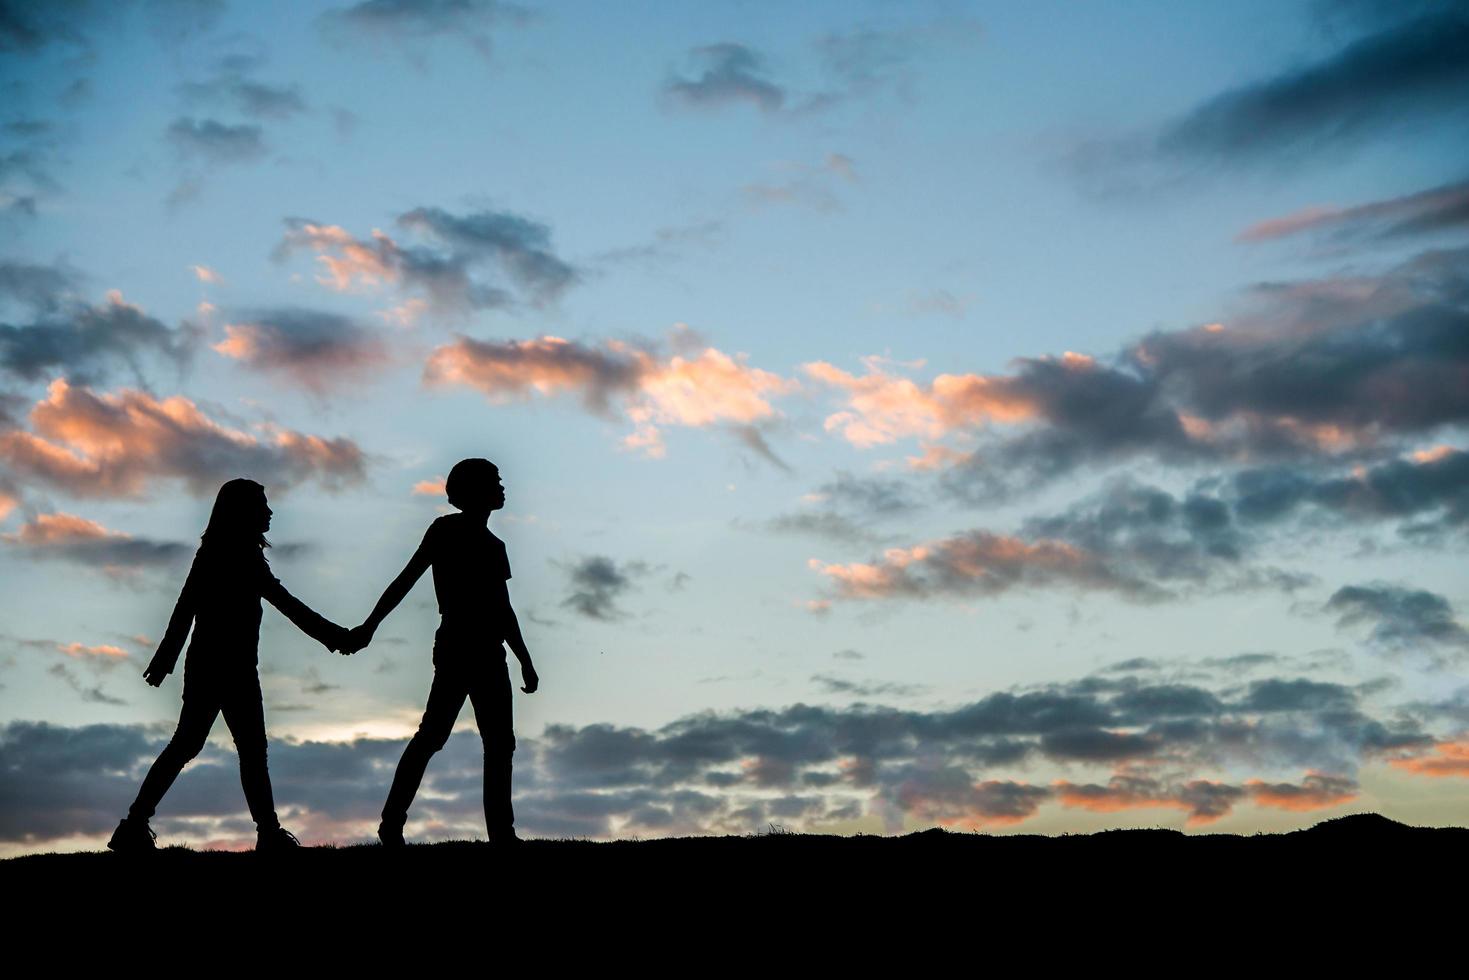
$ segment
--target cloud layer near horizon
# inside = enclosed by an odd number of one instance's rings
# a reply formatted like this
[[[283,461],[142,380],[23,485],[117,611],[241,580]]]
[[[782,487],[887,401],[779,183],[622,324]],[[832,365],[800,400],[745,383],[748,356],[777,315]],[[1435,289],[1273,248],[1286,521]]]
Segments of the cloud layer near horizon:
[[[914,710],[859,703],[845,707],[798,704],[782,709],[696,714],[658,728],[551,724],[539,738],[520,737],[516,763],[517,811],[522,832],[537,836],[750,832],[772,822],[815,830],[860,819],[877,820],[889,831],[935,823],[972,828],[1020,825],[1049,805],[1099,811],[1176,811],[1192,826],[1207,825],[1246,805],[1305,813],[1333,810],[1358,799],[1358,767],[1377,760],[1429,775],[1458,775],[1458,743],[1431,735],[1425,720],[1370,706],[1370,689],[1283,675],[1241,678],[1241,664],[1194,664],[1191,681],[1167,678],[1147,664],[1126,665],[1076,681],[997,693],[950,710]],[[78,729],[15,721],[0,734],[0,840],[34,843],[107,832],[126,806],[167,732],[135,726],[94,725]],[[348,742],[272,742],[272,771],[282,811],[308,840],[341,841],[370,835],[401,741],[361,738]],[[210,747],[169,796],[158,823],[174,833],[243,840],[248,832],[232,753]],[[475,835],[480,829],[480,755],[476,737],[460,733],[436,759],[415,814],[415,828],[431,836]],[[1026,777],[1037,769],[1068,775],[1036,781]]]

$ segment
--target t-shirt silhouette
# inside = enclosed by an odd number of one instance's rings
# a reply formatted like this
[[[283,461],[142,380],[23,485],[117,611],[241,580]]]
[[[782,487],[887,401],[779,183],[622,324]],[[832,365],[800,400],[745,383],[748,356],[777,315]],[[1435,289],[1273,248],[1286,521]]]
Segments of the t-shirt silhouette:
[[[431,563],[438,607],[445,624],[461,628],[473,626],[476,632],[487,628],[497,640],[502,634],[498,599],[503,593],[503,583],[512,576],[504,543],[479,520],[459,512],[436,519],[427,530],[420,547]]]

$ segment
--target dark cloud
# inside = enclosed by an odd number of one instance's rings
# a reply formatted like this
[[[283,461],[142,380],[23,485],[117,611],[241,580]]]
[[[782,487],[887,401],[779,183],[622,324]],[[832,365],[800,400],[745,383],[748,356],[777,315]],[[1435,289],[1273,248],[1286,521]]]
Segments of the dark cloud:
[[[793,472],[792,467],[775,452],[758,427],[754,425],[736,425],[731,430],[739,443],[752,452],[756,456],[783,472]]]
[[[113,706],[125,706],[128,702],[107,693],[100,684],[87,684],[64,664],[55,664],[47,669],[48,673],[59,678],[77,693],[85,703]]]
[[[88,45],[83,30],[93,13],[93,5],[85,2],[57,3],[37,3],[30,0],[0,0],[0,51],[27,54],[34,53],[54,43],[62,43],[84,48]]]
[[[976,529],[904,548],[892,548],[871,562],[840,565],[814,560],[808,564],[836,587],[836,597],[848,599],[933,598],[948,596],[992,596],[1017,588],[1067,587],[1089,591],[1110,591],[1134,601],[1159,601],[1188,593],[1261,588],[1290,591],[1310,583],[1311,577],[1262,564],[1252,558],[1257,542],[1240,529],[1227,503],[1196,491],[1181,497],[1129,480],[1115,480],[1060,514],[1037,516],[1025,520],[1018,533],[1009,535]]]
[[[172,121],[165,134],[180,156],[213,165],[222,165],[252,162],[264,157],[267,151],[261,126],[247,124],[233,125],[210,119],[200,119],[182,117]]]
[[[630,561],[620,566],[607,556],[588,556],[571,565],[563,567],[568,576],[570,591],[560,605],[588,618],[608,622],[626,618],[627,614],[618,605],[618,600],[636,587],[635,582],[650,571],[649,565],[640,561]]]
[[[759,525],[765,530],[777,534],[795,534],[848,544],[876,544],[884,538],[873,526],[876,521],[910,514],[922,508],[913,498],[910,485],[900,480],[886,478],[857,476],[847,471],[838,471],[834,478],[804,497],[809,508],[794,513],[775,516]]]
[[[870,681],[850,679],[828,674],[816,674],[811,677],[811,681],[826,694],[847,695],[863,698],[884,697],[907,697],[920,693],[926,689],[923,685],[886,681]]]
[[[186,98],[207,104],[224,105],[252,118],[260,120],[285,120],[307,111],[307,104],[298,85],[273,85],[252,80],[237,74],[226,74],[209,81],[183,84],[179,88]]]
[[[508,212],[483,211],[457,216],[434,207],[421,207],[401,215],[397,220],[401,226],[421,232],[443,243],[457,254],[492,260],[519,286],[540,303],[552,301],[578,280],[578,271],[550,251],[550,230],[546,225]]]
[[[46,266],[0,260],[0,296],[36,313],[52,313],[57,311],[77,285],[80,277],[76,272],[62,265]]]
[[[122,298],[115,290],[102,305],[91,305],[72,298],[63,290],[74,280],[65,270],[0,262],[0,293],[22,298],[32,311],[30,322],[15,324],[0,322],[0,369],[22,380],[35,381],[63,375],[85,385],[107,378],[115,365],[127,366],[139,383],[143,383],[142,359],[147,355],[161,356],[178,366],[190,359],[198,336],[191,328],[172,329]]]
[[[352,38],[402,45],[415,62],[423,63],[422,44],[442,38],[464,39],[483,56],[488,57],[491,50],[491,30],[501,26],[517,26],[528,22],[532,15],[526,7],[498,0],[364,0],[353,5],[328,11],[321,16],[322,27],[329,38],[344,39]]]
[[[1326,612],[1337,614],[1339,626],[1371,625],[1370,637],[1373,642],[1389,650],[1425,652],[1434,657],[1448,652],[1469,650],[1469,631],[1458,620],[1448,600],[1433,592],[1383,583],[1375,583],[1368,585],[1350,585],[1337,590],[1324,606]]]
[[[1291,810],[1316,810],[1348,802],[1356,795],[1355,772],[1364,761],[1432,750],[1436,738],[1399,714],[1390,723],[1368,715],[1365,694],[1349,687],[1297,678],[1268,678],[1238,690],[1156,686],[1115,674],[1105,685],[1090,679],[989,696],[954,709],[910,710],[866,704],[697,713],[655,729],[607,725],[548,725],[540,738],[521,737],[516,757],[517,825],[531,836],[744,833],[780,816],[810,828],[867,814],[894,830],[915,822],[982,826],[1023,821],[1048,804],[1104,810],[1162,807],[1185,811],[1193,824],[1218,818],[1242,803]],[[0,729],[0,840],[40,843],[75,834],[105,834],[116,823],[166,737],[166,731],[132,726],[63,727],[15,721]],[[292,828],[309,840],[345,841],[370,836],[378,818],[385,777],[402,751],[402,741],[360,738],[346,743],[272,741],[271,765],[277,800],[292,810]],[[171,791],[154,825],[173,834],[215,833],[224,838],[249,835],[233,753],[209,745]],[[474,734],[460,733],[435,760],[413,814],[430,838],[481,835],[481,746]],[[1101,768],[1075,783],[1036,784],[1023,775],[1040,764]],[[1219,771],[1260,773],[1242,783],[1217,779]]]
[[[901,480],[889,478],[857,476],[847,471],[838,471],[834,479],[820,486],[815,492],[821,499],[844,512],[871,517],[887,517],[909,514],[921,508],[913,498],[911,485]]]
[[[1426,251],[1378,276],[1257,285],[1237,323],[1150,334],[1108,364],[1078,356],[1021,360],[1014,375],[952,377],[936,408],[945,427],[957,430],[990,428],[999,411],[1017,415],[1018,434],[995,433],[943,472],[940,485],[954,498],[980,506],[1054,479],[1086,464],[1105,465],[1144,455],[1171,464],[1356,461],[1381,456],[1385,448],[1469,422],[1469,387],[1461,383],[1469,358],[1469,248]],[[845,380],[846,385],[868,384],[879,378]]]
[[[762,523],[760,528],[771,533],[783,535],[797,535],[852,545],[869,545],[878,543],[880,537],[869,529],[842,515],[826,510],[779,515]]]
[[[337,385],[361,379],[364,374],[384,365],[388,358],[387,347],[377,331],[347,317],[320,311],[298,308],[276,308],[243,312],[233,317],[225,327],[226,339],[214,346],[215,351],[237,360],[250,369],[279,376],[319,393]]]
[[[226,0],[146,0],[144,7],[151,31],[163,42],[176,45],[208,33],[222,20],[228,8]]]
[[[0,539],[26,557],[39,560],[57,560],[82,565],[114,575],[124,575],[150,568],[176,565],[186,561],[194,549],[188,543],[141,538],[108,529],[93,521],[66,513],[38,514],[11,533],[0,534]]]
[[[1303,513],[1321,514],[1352,522],[1400,521],[1400,531],[1406,535],[1428,536],[1440,530],[1462,528],[1469,524],[1469,453],[1445,446],[1344,473],[1321,472],[1318,467],[1283,465],[1243,470],[1224,481],[1225,498],[1241,523],[1267,525]]]
[[[677,101],[695,107],[716,107],[743,102],[750,103],[768,114],[779,111],[785,103],[786,91],[767,77],[763,57],[757,52],[741,44],[725,42],[696,48],[690,51],[689,60],[695,69],[692,76],[674,76],[664,84],[663,91]]]
[[[1323,153],[1368,136],[1399,130],[1404,123],[1427,119],[1464,120],[1469,98],[1469,18],[1461,9],[1436,13],[1361,37],[1320,61],[1216,96],[1164,128],[1158,139],[1159,150],[1168,155],[1232,161],[1290,154]]]
[[[398,216],[397,224],[430,244],[402,244],[380,231],[369,240],[358,239],[340,227],[320,224],[303,218],[287,218],[287,234],[273,254],[279,261],[302,249],[314,251],[328,273],[319,280],[342,291],[358,283],[389,284],[416,296],[440,313],[456,313],[513,306],[514,298],[501,284],[482,278],[486,272],[506,281],[537,307],[552,303],[581,278],[579,270],[552,252],[548,226],[508,211],[482,211],[457,216],[438,208],[420,207]]]
[[[1314,208],[1257,223],[1241,233],[1237,240],[1249,242],[1267,241],[1308,233],[1325,233],[1332,242],[1350,242],[1366,239],[1377,241],[1469,229],[1469,179],[1394,198],[1346,208]]]

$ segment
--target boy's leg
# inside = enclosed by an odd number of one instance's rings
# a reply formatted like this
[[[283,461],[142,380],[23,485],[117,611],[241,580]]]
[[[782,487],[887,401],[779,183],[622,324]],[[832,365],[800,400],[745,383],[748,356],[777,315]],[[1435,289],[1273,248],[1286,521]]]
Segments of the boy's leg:
[[[186,764],[199,753],[220,710],[219,705],[206,698],[184,699],[176,731],[146,775],[135,800],[129,810],[128,819],[145,823],[154,813],[158,804]]]
[[[406,821],[407,813],[422,780],[429,760],[447,741],[467,693],[466,681],[461,671],[436,667],[428,701],[418,729],[407,745],[398,765],[382,814],[383,827],[400,833]]]
[[[469,692],[483,746],[484,768],[483,801],[488,835],[491,841],[514,836],[514,817],[512,799],[512,763],[515,746],[512,712],[513,697],[507,665],[502,661],[498,664],[490,663],[477,673]]]
[[[234,740],[239,760],[242,785],[250,812],[259,832],[267,834],[280,826],[273,802],[273,794],[268,772],[266,731],[263,714],[263,701],[257,676],[252,684],[246,684],[240,690],[231,692],[222,708],[225,720]]]

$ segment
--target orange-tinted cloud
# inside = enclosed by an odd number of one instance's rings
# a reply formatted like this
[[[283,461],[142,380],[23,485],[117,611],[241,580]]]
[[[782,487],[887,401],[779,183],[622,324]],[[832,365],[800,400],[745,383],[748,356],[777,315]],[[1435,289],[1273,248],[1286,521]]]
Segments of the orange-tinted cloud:
[[[127,651],[114,645],[105,644],[97,645],[88,645],[77,642],[72,642],[65,644],[56,644],[57,650],[70,658],[84,660],[98,660],[105,661],[126,659],[130,656]]]
[[[416,495],[424,495],[441,496],[446,493],[446,480],[443,476],[419,481],[413,485],[411,492]]]
[[[1256,779],[1249,780],[1243,785],[1257,805],[1299,812],[1304,812],[1325,809],[1355,800],[1358,795],[1358,784],[1352,779],[1313,772],[1306,775],[1300,784],[1282,783],[1269,783]]]
[[[180,395],[159,399],[146,392],[124,389],[111,395],[56,379],[30,413],[31,432],[18,429],[0,431],[0,458],[17,476],[38,480],[82,497],[138,497],[159,479],[179,479],[194,493],[209,493],[227,479],[246,475],[274,489],[311,479],[329,488],[363,479],[366,456],[350,438],[330,439],[266,425],[253,434],[224,426],[207,416],[194,402]]]
[[[933,440],[957,430],[976,428],[992,422],[1011,423],[1031,418],[1037,413],[1034,401],[1016,388],[1012,378],[977,375],[940,375],[927,387],[888,372],[881,358],[864,358],[867,373],[859,378],[826,362],[813,362],[802,366],[808,377],[847,392],[848,409],[829,416],[825,422],[826,431],[836,431],[854,445],[865,448],[909,437]]]
[[[835,564],[812,558],[807,565],[834,583],[839,599],[874,599],[900,597],[922,598],[943,595],[993,595],[1023,584],[1036,585],[1059,584],[1143,594],[1151,591],[1146,585],[1111,568],[1098,555],[1061,540],[1041,539],[1032,541],[976,530],[909,548],[888,548],[879,560],[869,563]]]
[[[1389,759],[1391,765],[1412,773],[1434,777],[1460,777],[1469,778],[1469,739],[1461,739],[1441,742],[1433,746],[1433,755]]]
[[[1065,806],[1100,812],[1115,812],[1137,809],[1172,808],[1186,811],[1188,825],[1199,825],[1213,822],[1230,813],[1236,804],[1248,798],[1260,806],[1303,812],[1330,808],[1357,799],[1358,786],[1352,779],[1315,772],[1306,774],[1300,783],[1270,783],[1257,779],[1248,780],[1241,786],[1201,778],[1171,785],[1144,773],[1123,771],[1113,775],[1107,785],[1077,784],[1062,780],[1053,783],[1057,798]]]
[[[599,348],[549,335],[526,341],[485,342],[463,337],[430,353],[423,378],[429,385],[461,385],[474,388],[496,402],[538,395],[578,394],[587,410],[610,417],[620,410],[636,427],[623,441],[625,446],[659,457],[664,451],[660,426],[705,427],[718,424],[746,425],[772,418],[778,414],[770,399],[794,389],[794,383],[711,347],[667,357],[614,340]]]

